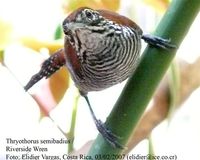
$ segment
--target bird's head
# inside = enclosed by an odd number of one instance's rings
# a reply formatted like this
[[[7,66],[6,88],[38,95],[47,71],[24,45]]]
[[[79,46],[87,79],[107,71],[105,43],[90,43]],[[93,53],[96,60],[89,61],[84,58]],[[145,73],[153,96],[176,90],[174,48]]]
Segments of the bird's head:
[[[63,30],[66,35],[69,34],[77,29],[88,28],[86,27],[93,26],[98,26],[101,22],[105,20],[100,14],[98,11],[85,7],[81,7],[83,8],[80,8],[71,13],[63,22]]]
[[[86,7],[81,7],[74,11],[69,15],[68,15],[63,22],[63,30],[66,36],[67,35],[71,36],[73,32],[78,29],[91,29],[98,30],[98,26],[100,29],[103,25],[107,24],[112,23],[120,25],[129,27],[137,31],[138,31],[139,34],[142,34],[142,31],[138,25],[134,22],[128,18],[126,17],[111,11],[105,10],[96,10]]]

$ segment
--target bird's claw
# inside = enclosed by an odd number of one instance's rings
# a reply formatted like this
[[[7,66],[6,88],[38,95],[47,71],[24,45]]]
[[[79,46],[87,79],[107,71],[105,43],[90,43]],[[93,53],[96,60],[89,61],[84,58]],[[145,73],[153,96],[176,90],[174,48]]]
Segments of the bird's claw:
[[[112,133],[105,125],[101,120],[98,120],[94,123],[96,123],[96,126],[98,130],[106,141],[114,148],[124,149],[124,145],[123,147],[118,141],[118,139],[122,138]]]
[[[175,49],[177,48],[176,45],[172,44],[170,39],[164,39],[160,37],[152,35],[143,35],[142,38],[145,42],[152,46],[156,47],[157,48],[161,48],[167,50],[171,49]]]

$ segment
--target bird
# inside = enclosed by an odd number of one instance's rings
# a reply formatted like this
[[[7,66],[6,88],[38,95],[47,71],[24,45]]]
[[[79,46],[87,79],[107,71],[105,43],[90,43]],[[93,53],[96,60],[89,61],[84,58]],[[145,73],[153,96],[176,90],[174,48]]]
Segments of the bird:
[[[154,35],[144,34],[141,28],[132,20],[124,16],[109,10],[97,10],[87,7],[80,7],[68,15],[64,20],[62,24],[64,35],[64,47],[56,52],[44,61],[39,72],[32,76],[29,82],[25,85],[24,89],[27,91],[42,78],[49,78],[54,73],[62,67],[66,66],[72,78],[82,97],[84,97],[89,107],[92,117],[99,132],[109,144],[115,148],[123,149],[125,147],[118,142],[119,137],[110,130],[101,120],[96,117],[91,105],[87,93],[94,91],[99,91],[108,88],[125,80],[131,76],[134,72],[140,59],[141,41],[143,40],[152,47],[168,50],[176,48],[176,46],[171,43],[170,39],[165,39]]]

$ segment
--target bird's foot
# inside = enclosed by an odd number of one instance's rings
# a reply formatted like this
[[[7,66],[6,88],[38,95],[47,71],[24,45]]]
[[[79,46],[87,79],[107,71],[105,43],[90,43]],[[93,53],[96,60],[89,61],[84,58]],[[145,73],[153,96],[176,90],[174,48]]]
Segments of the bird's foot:
[[[169,43],[172,41],[169,39],[164,39],[160,37],[152,35],[143,35],[142,38],[145,42],[152,46],[156,47],[157,48],[161,48],[167,50],[171,49],[175,49],[177,48],[176,45]]]
[[[118,141],[118,139],[122,138],[120,137],[119,137],[111,132],[105,125],[101,120],[96,120],[95,123],[98,130],[106,141],[114,148],[124,149],[124,148]]]
[[[94,113],[92,108],[88,97],[86,93],[85,95],[85,93],[80,91],[80,92],[85,99],[89,107],[92,117],[99,132],[108,143],[114,148],[124,149],[124,147],[117,141],[122,137],[119,137],[111,132],[101,120],[97,119]]]

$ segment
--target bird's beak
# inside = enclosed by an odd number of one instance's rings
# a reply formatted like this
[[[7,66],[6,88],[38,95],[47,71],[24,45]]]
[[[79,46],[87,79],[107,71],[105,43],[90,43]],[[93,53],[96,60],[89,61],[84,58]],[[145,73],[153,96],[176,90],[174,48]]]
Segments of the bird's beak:
[[[63,30],[66,36],[67,35],[68,35],[75,32],[75,30],[86,27],[81,23],[73,22],[72,20],[72,22],[67,20],[66,18],[63,22]]]
[[[66,18],[63,22],[63,31],[65,35],[71,34],[70,33],[72,29],[72,25],[71,22],[69,22]]]

